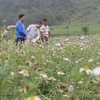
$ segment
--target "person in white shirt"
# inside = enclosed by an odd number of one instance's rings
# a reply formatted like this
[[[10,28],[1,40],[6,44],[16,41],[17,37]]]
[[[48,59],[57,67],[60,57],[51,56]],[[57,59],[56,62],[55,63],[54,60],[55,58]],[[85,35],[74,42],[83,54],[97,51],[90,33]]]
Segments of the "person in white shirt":
[[[42,42],[47,41],[48,41],[48,40],[50,37],[50,29],[48,25],[48,21],[49,20],[45,19],[43,20],[43,24],[40,29]]]
[[[27,38],[26,43],[30,43],[28,42],[34,43],[40,39],[41,38],[40,33],[40,27],[42,26],[42,22],[38,22],[38,23],[34,25],[34,24],[29,25],[27,29],[26,30],[27,34]]]

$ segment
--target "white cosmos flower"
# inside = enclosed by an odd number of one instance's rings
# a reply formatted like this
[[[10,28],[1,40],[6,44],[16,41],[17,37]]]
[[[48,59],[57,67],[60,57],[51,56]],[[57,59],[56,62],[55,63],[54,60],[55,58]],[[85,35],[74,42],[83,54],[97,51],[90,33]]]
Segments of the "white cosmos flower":
[[[5,35],[9,32],[7,30],[4,30],[4,35]]]
[[[97,67],[92,70],[92,74],[95,76],[100,76],[100,67]]]
[[[76,59],[75,63],[79,63],[78,59],[77,61]]]
[[[83,48],[79,49],[82,51],[85,49]]]
[[[62,44],[58,43],[57,42],[56,46],[62,47]]]
[[[69,39],[66,39],[67,42]]]
[[[88,61],[88,62],[92,62],[93,60],[91,57]]]
[[[42,44],[41,43],[40,47],[44,48],[44,45]]]
[[[56,46],[61,46],[61,44],[57,43]]]
[[[20,92],[24,92],[26,94],[27,93],[25,88],[21,88],[20,91]]]
[[[67,58],[63,58],[63,60],[68,61],[70,61],[68,57]]]
[[[66,94],[62,96],[66,97],[70,97]]]
[[[41,75],[44,79],[56,81],[57,80],[53,77],[50,77],[50,78],[46,75],[48,74],[40,74],[40,77]]]
[[[13,77],[15,73],[14,72],[10,72],[10,73]]]
[[[81,58],[77,60],[76,59],[75,63],[78,63],[82,61],[83,60],[85,59],[83,58]]]
[[[68,91],[71,92],[74,90],[73,84],[72,86],[71,84],[68,88]]]
[[[55,81],[57,80],[53,77],[49,77],[51,78],[48,78],[48,80],[52,80]]]
[[[24,100],[42,100],[37,96],[33,96],[29,97],[26,99]]]
[[[94,84],[98,84],[100,82],[97,80],[93,79],[92,81]]]
[[[98,52],[99,57],[100,56],[100,52]]]
[[[32,43],[36,43],[36,41],[38,40],[34,39],[30,42]]]
[[[24,76],[29,77],[28,71],[25,69],[22,70],[18,72],[18,73]]]
[[[86,37],[83,36],[81,37],[80,38],[80,39],[84,39]]]
[[[42,77],[47,79],[48,78],[47,74],[40,74],[41,77],[42,75]]]
[[[92,70],[89,69],[88,66],[84,66],[84,68],[80,68],[80,72],[81,74],[84,70],[85,71],[87,75],[92,74]]]
[[[2,37],[5,35],[1,34],[1,38]]]
[[[61,72],[56,73],[59,75],[65,75],[63,74],[65,73]]]
[[[80,81],[79,80],[78,84],[82,84],[84,82]]]

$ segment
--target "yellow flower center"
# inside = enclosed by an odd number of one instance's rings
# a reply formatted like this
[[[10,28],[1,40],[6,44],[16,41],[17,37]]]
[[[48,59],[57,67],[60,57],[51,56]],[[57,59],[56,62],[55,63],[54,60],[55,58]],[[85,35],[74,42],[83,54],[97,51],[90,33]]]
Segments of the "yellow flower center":
[[[84,69],[85,71],[89,69],[88,66],[84,66]]]
[[[27,71],[26,69],[23,70],[25,74]]]
[[[32,96],[31,95],[30,100],[34,100],[34,98],[36,97]]]
[[[96,84],[99,82],[95,80],[94,79],[93,83]]]
[[[25,60],[25,64],[29,64],[31,62],[27,60],[26,62]]]
[[[22,89],[23,92],[24,90],[24,88],[20,88]]]

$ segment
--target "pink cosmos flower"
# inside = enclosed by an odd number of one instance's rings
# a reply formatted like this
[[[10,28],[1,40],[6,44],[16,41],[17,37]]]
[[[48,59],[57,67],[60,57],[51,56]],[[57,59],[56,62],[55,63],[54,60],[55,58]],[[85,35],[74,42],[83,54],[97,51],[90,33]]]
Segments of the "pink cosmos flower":
[[[6,48],[2,48],[2,50],[6,51],[8,49]]]
[[[31,59],[34,60],[35,60],[35,56],[31,56]]]
[[[33,68],[35,69],[33,70],[40,72],[42,70],[37,66]]]

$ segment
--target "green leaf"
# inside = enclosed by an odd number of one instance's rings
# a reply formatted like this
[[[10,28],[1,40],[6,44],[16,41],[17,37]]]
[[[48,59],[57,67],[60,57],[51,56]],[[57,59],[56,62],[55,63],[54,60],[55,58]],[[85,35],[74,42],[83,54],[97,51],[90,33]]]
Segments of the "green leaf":
[[[74,67],[71,72],[71,76],[72,78],[77,80],[79,77],[80,76],[79,67]]]
[[[0,75],[2,76],[6,76],[8,73],[8,68],[6,67],[1,67],[0,70]]]
[[[32,96],[35,94],[35,88],[34,87],[28,91],[27,96],[27,97]]]

